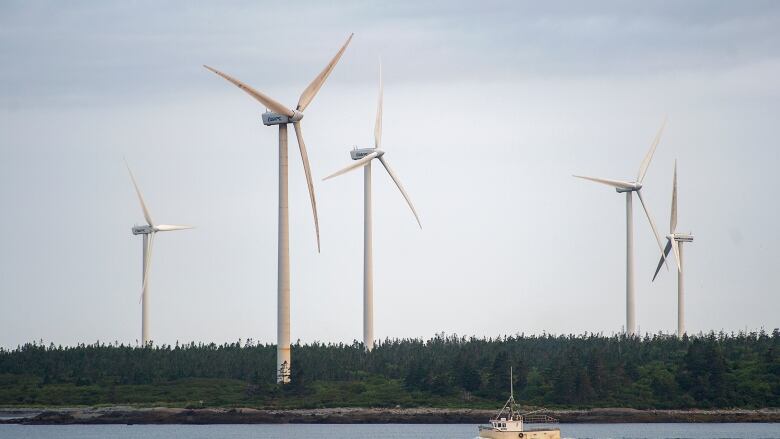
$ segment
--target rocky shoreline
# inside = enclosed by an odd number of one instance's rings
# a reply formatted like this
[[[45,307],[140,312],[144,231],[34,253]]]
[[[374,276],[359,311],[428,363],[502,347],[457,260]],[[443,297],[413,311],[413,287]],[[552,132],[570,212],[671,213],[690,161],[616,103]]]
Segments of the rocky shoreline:
[[[0,423],[41,425],[94,424],[276,424],[291,423],[314,424],[408,423],[437,424],[457,423],[476,424],[484,423],[495,414],[494,410],[423,408],[337,408],[274,410],[243,408],[214,408],[192,409],[159,407],[143,408],[117,406],[119,407],[38,409],[28,408],[0,409]],[[708,422],[712,423],[729,422],[780,422],[780,409],[742,410],[641,410],[621,408],[602,408],[583,410],[551,410],[545,413],[557,418],[563,423],[627,423]]]

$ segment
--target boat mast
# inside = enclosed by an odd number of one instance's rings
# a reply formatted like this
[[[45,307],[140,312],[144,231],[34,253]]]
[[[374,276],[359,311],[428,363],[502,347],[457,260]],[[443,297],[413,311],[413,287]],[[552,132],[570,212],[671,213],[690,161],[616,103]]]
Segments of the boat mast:
[[[513,395],[513,369],[511,365],[510,367],[510,419],[514,420],[514,409],[515,403]]]
[[[496,419],[500,419],[502,414],[506,411],[508,411],[508,420],[515,420],[517,410],[516,409],[516,403],[514,399],[513,390],[513,370],[510,365],[510,397],[501,409],[496,416]]]

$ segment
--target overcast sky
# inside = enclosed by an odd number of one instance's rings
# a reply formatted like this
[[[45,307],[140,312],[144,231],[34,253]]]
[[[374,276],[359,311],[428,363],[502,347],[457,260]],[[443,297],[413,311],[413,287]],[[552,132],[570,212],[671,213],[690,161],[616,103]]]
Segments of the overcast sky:
[[[668,231],[674,159],[679,161],[679,231],[694,233],[696,242],[685,246],[688,332],[780,327],[778,194],[773,190],[780,161],[780,3],[774,2],[360,2],[333,4],[322,2],[20,2],[0,1],[0,228],[0,346],[9,347],[31,340],[68,344],[100,340],[135,343],[140,337],[141,238],[130,231],[144,220],[122,160],[129,160],[156,222],[194,224],[198,229],[157,235],[150,284],[152,338],[157,342],[254,340],[276,342],[277,129],[261,125],[262,105],[202,67],[205,63],[232,74],[290,106],[352,31],[355,39],[306,113],[303,126],[313,171],[321,224],[322,252],[318,255],[303,171],[293,135],[290,140],[290,205],[293,341],[349,342],[362,337],[362,174],[357,171],[323,183],[321,178],[348,164],[352,146],[372,146],[379,57],[383,63],[385,87],[384,149],[421,215],[422,231],[382,167],[374,167],[375,333],[377,337],[428,337],[440,332],[485,336],[519,333],[619,332],[625,323],[625,198],[608,187],[572,178],[573,173],[632,180],[665,114],[670,121],[645,179],[644,196],[662,234]],[[676,275],[665,270],[650,283],[659,252],[638,201],[634,203],[637,321],[642,332],[673,332],[676,327]]]

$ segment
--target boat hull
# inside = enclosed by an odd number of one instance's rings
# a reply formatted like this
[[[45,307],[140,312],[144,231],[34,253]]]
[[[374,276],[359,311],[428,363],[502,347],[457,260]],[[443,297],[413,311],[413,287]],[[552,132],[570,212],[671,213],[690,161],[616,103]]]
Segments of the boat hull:
[[[515,439],[519,438],[526,439],[560,439],[560,429],[545,429],[525,431],[520,432],[516,431],[502,431],[491,429],[481,429],[479,432],[479,437],[485,439]]]

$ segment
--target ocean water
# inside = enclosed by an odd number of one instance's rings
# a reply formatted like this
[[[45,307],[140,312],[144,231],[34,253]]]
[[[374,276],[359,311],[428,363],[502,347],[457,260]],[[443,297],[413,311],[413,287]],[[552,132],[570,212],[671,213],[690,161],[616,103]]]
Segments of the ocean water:
[[[229,439],[418,439],[474,439],[477,435],[477,426],[465,424],[455,425],[404,424],[344,425],[326,424],[312,425],[286,424],[282,425],[88,425],[46,426],[0,425],[0,438],[5,439]],[[684,424],[666,423],[662,424],[560,424],[562,438],[591,439],[774,439],[780,439],[780,424],[748,424],[742,423],[720,424]]]

